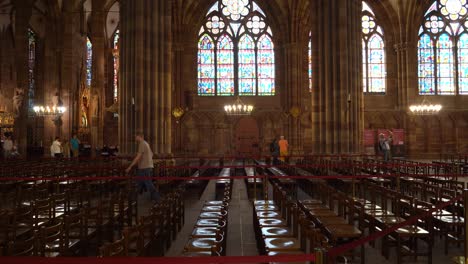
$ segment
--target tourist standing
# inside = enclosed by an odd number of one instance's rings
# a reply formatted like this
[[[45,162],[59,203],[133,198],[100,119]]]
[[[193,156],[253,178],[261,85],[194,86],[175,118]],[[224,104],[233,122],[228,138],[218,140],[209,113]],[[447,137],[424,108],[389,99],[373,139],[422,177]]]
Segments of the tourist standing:
[[[284,136],[281,136],[279,141],[278,143],[280,151],[280,159],[283,163],[285,160],[285,158],[288,154],[288,149],[289,145],[287,140],[285,140]]]
[[[79,150],[80,140],[78,139],[76,134],[75,133],[72,137],[72,139],[70,141],[70,145],[72,153],[75,158],[79,156]]]
[[[9,158],[12,156],[13,150],[13,146],[14,148],[13,142],[10,135],[9,134],[5,134],[6,138],[3,143],[3,148],[4,158]]]
[[[386,138],[384,134],[382,132],[379,136],[379,150],[383,153],[384,157],[384,161],[387,162],[390,160],[391,156],[391,144],[393,139],[392,138],[392,133],[393,132],[389,131],[389,136]]]
[[[273,160],[273,165],[278,165],[279,163],[279,162],[278,158],[280,153],[280,150],[276,136],[270,144],[270,150]]]
[[[156,189],[151,178],[153,175],[154,164],[153,163],[153,153],[148,143],[144,139],[144,133],[136,133],[135,139],[138,144],[138,152],[132,162],[126,170],[126,173],[129,174],[133,166],[137,165],[137,170],[136,174],[137,178],[139,193],[145,188],[150,192],[151,199],[154,201],[160,201],[160,195]],[[138,179],[138,177],[146,177],[143,179]]]
[[[60,158],[63,156],[62,152],[62,148],[61,143],[59,137],[56,137],[52,144],[50,148],[51,153],[51,157]]]

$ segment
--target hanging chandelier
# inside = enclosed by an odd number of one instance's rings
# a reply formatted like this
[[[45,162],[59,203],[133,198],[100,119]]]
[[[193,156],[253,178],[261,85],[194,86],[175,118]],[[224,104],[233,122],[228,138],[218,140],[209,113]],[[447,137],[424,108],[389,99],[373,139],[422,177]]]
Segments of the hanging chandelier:
[[[38,116],[44,117],[51,116],[55,117],[63,115],[66,111],[66,107],[60,106],[47,106],[37,105],[33,107],[33,108],[35,115]]]
[[[252,111],[254,110],[254,106],[245,104],[241,101],[240,97],[237,97],[236,101],[232,104],[228,104],[224,106],[225,113],[228,115],[233,116],[240,116],[251,115]]]
[[[412,114],[417,115],[434,115],[439,113],[442,108],[442,105],[438,104],[430,104],[426,98],[424,97],[423,101],[419,104],[415,104],[410,106],[409,108]]]

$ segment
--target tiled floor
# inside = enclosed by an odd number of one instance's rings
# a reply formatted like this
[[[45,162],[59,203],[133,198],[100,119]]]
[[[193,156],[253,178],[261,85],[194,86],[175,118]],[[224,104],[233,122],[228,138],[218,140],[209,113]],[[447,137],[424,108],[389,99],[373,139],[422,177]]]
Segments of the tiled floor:
[[[232,199],[229,208],[229,222],[228,231],[227,256],[253,256],[258,254],[256,246],[252,221],[252,207],[247,197],[247,193],[245,184],[243,180],[234,180]],[[205,200],[214,200],[214,182],[210,182],[204,192],[200,200],[195,200],[191,199],[186,201],[186,223],[169,250],[165,256],[179,256],[182,252]],[[443,252],[443,241],[437,236],[435,245],[433,248],[433,264],[440,264],[451,263],[451,258],[456,255],[462,255],[463,251],[461,248],[451,247],[449,256],[445,256]],[[366,263],[391,264],[396,263],[395,247],[390,249],[390,259],[386,260],[380,253],[380,240],[378,240],[376,249],[366,245]],[[417,262],[410,258],[405,258],[403,263],[428,263],[427,258],[419,257]],[[299,192],[299,198],[307,198],[306,194]]]

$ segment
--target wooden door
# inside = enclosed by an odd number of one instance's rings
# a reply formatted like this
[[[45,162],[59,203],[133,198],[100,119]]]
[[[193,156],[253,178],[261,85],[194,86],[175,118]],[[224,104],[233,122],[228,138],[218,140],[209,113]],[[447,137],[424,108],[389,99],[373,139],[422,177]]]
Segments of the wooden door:
[[[241,118],[237,124],[236,131],[236,156],[257,156],[260,154],[259,137],[259,130],[258,125],[256,120],[250,117]]]

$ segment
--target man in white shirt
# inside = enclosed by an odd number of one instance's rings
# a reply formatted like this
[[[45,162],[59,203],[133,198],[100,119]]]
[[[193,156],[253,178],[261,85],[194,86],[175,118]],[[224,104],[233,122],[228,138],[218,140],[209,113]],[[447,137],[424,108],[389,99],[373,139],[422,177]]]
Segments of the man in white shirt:
[[[13,150],[13,141],[11,139],[10,135],[7,135],[5,140],[4,141],[3,146],[4,158],[10,158],[12,154]]]
[[[387,162],[389,161],[391,154],[391,150],[392,134],[390,130],[388,138],[385,138],[385,136],[382,132],[379,136],[379,148],[384,155],[384,161]]]
[[[62,149],[59,137],[56,137],[54,142],[52,144],[50,149],[51,151],[51,156],[57,158],[62,157]]]

